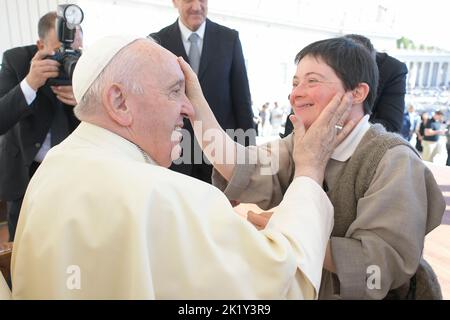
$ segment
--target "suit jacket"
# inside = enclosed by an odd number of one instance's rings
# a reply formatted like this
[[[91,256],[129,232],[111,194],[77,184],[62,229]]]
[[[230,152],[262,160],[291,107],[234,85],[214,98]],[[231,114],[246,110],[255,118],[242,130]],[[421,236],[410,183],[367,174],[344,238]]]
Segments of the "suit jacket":
[[[377,52],[376,60],[379,71],[379,80],[377,94],[369,121],[373,123],[380,123],[385,127],[387,131],[400,133],[403,123],[403,115],[405,107],[406,82],[406,78],[408,71],[406,65],[398,60],[384,53]],[[285,132],[283,136],[284,138],[293,131],[293,126],[288,117],[285,126]]]
[[[38,89],[35,99],[29,107],[19,84],[28,74],[31,60],[37,51],[37,47],[33,45],[15,48],[4,52],[2,67],[0,71],[0,192],[0,198],[4,200],[15,200],[21,198],[24,194],[29,181],[29,168],[46,137],[54,119],[61,136],[66,136],[79,124],[73,113],[73,107],[64,105],[59,101],[49,87],[45,85]]]
[[[245,130],[254,128],[253,117],[253,112],[251,108],[251,99],[247,74],[241,45],[237,31],[228,28],[215,23],[207,19],[198,76],[204,95],[210,106],[216,118],[223,129],[241,129]],[[178,56],[182,56],[185,60],[190,62],[182,42],[178,21],[151,35],[159,44]],[[210,183],[211,167],[204,164],[197,166],[186,164],[172,166],[172,169],[201,179]],[[196,148],[196,153],[201,151],[195,140],[190,122],[186,119],[183,127],[190,132],[193,142],[191,146]],[[193,161],[194,152],[191,152]]]
[[[371,122],[383,124],[387,131],[399,133],[402,128],[403,120],[403,115],[405,107],[406,81],[408,70],[405,64],[385,53],[378,52],[376,58],[379,71],[379,81],[376,99],[374,105],[370,119]]]

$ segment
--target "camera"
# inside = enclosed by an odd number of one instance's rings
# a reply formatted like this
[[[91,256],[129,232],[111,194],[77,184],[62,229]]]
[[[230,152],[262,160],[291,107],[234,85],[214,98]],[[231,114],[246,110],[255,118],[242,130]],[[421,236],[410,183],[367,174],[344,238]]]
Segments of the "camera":
[[[56,32],[59,42],[61,42],[61,47],[56,51],[54,55],[46,57],[57,61],[60,63],[60,68],[58,77],[48,79],[48,85],[71,85],[73,72],[76,64],[81,55],[81,51],[73,49],[72,46],[75,38],[76,32],[84,18],[83,12],[80,7],[74,4],[65,4],[57,6],[57,11]]]

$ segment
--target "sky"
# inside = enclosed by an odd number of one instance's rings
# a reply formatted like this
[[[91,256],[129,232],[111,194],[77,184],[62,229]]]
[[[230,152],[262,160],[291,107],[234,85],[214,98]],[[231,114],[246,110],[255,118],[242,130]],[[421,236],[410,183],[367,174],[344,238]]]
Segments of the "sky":
[[[395,20],[394,27],[399,35],[405,36],[413,40],[416,45],[424,44],[426,46],[436,46],[450,51],[450,0],[322,0],[318,1],[312,0],[281,0],[277,1],[271,0],[209,0],[210,8],[218,9],[233,12],[248,12],[249,8],[258,8],[258,10],[272,12],[275,17],[283,17],[283,10],[288,9],[295,13],[296,3],[301,3],[300,7],[303,6],[314,8],[314,20],[320,21],[322,16],[329,17],[330,10],[336,13],[331,17],[339,19],[339,15],[344,14],[345,8],[349,7],[354,8],[361,8],[363,11],[368,8],[376,8],[378,4],[385,7],[395,14]],[[353,22],[361,24],[361,30],[365,30],[368,27],[365,21],[356,22],[356,18]],[[342,13],[338,10],[342,7]],[[287,14],[288,19],[291,16]]]
[[[371,7],[369,2],[382,3],[386,7],[395,11],[395,24],[396,34],[412,39],[417,46],[421,44],[428,46],[435,46],[450,51],[450,0],[323,0],[321,1],[330,11],[341,3],[343,7],[353,3],[357,6],[366,7]],[[274,10],[274,15],[279,17],[285,8],[293,8],[292,4],[299,0],[280,0],[276,2],[273,0],[209,0],[210,8],[217,8],[221,10],[233,11],[233,8],[246,12],[248,8],[259,7]],[[82,5],[93,7],[95,3],[99,6],[105,6],[104,2],[93,2],[85,0],[78,1]],[[317,10],[316,19],[320,21],[320,13],[324,11],[321,5]],[[314,2],[314,0],[302,0],[303,3]],[[170,0],[158,0],[165,3],[170,3]],[[133,6],[130,10],[135,10],[137,6]],[[174,16],[177,11],[173,9]],[[164,25],[161,21],[161,26]]]
[[[450,51],[450,0],[390,0],[388,6],[393,6],[397,12],[395,24],[399,33],[413,40],[416,45],[423,44],[427,46],[435,46]]]

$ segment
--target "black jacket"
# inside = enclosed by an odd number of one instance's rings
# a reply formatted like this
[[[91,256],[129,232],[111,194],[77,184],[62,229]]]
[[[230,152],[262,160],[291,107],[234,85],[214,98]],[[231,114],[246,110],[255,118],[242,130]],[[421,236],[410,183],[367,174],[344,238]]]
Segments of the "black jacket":
[[[405,64],[385,53],[377,53],[376,59],[379,71],[379,81],[377,94],[376,98],[370,119],[371,122],[383,124],[387,131],[399,133],[402,127],[403,121],[403,115],[405,108],[406,80],[408,70]]]
[[[41,146],[52,124],[53,119],[57,117],[60,124],[60,131],[65,130],[66,137],[79,124],[73,113],[73,107],[64,105],[59,101],[49,87],[45,85],[38,90],[35,99],[29,107],[20,87],[20,82],[25,78],[29,71],[31,60],[37,51],[37,47],[33,45],[15,48],[4,52],[2,66],[0,73],[0,199],[5,200],[15,200],[21,198],[24,194],[29,181],[29,168]]]

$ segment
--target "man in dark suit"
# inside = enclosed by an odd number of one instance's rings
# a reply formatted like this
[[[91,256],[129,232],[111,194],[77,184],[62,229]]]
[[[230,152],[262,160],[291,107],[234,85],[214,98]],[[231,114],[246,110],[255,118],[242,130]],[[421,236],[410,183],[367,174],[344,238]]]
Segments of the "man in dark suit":
[[[406,65],[400,61],[390,56],[386,53],[376,52],[376,60],[379,70],[380,75],[377,95],[371,116],[370,121],[374,123],[381,123],[389,131],[399,133],[402,127],[403,121],[403,115],[405,108],[406,80],[408,70]]]
[[[38,28],[39,39],[35,45],[14,48],[4,52],[0,76],[0,199],[7,201],[8,226],[10,235],[10,241],[13,241],[18,218],[23,197],[29,181],[50,148],[60,142],[78,125],[78,121],[73,114],[73,107],[76,103],[71,86],[50,86],[46,84],[47,80],[58,76],[60,64],[56,60],[46,59],[47,56],[53,54],[60,46],[55,30],[56,12],[50,12],[39,19]]]
[[[254,144],[255,135],[250,93],[247,74],[241,44],[239,39],[238,32],[215,23],[206,18],[208,7],[208,0],[172,0],[174,5],[179,10],[179,19],[173,24],[151,35],[157,42],[177,56],[181,56],[186,60],[197,74],[204,94],[218,122],[223,129],[241,129],[246,130],[251,129],[247,134],[247,143],[238,138],[238,142],[248,145],[249,143]],[[190,143],[183,142],[183,161],[190,160],[192,164],[186,163],[172,165],[171,169],[210,183],[211,179],[212,166],[204,162],[202,152],[194,136],[190,122],[185,120],[184,127],[190,134]],[[190,146],[190,150],[185,149]]]
[[[403,125],[403,116],[405,109],[406,79],[408,70],[405,64],[385,53],[376,52],[370,40],[362,35],[352,34],[343,36],[351,39],[367,48],[375,58],[379,71],[379,81],[377,93],[369,121],[373,123],[379,123],[383,125],[387,131],[400,133]],[[284,137],[292,132],[292,124],[288,118],[285,127]]]

